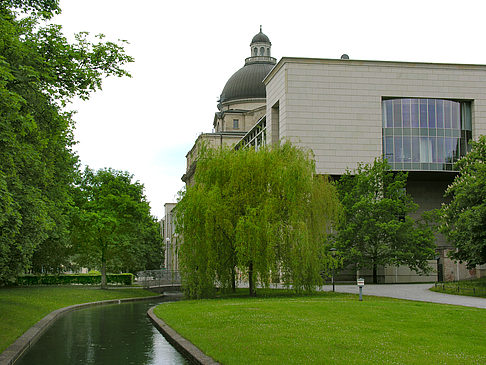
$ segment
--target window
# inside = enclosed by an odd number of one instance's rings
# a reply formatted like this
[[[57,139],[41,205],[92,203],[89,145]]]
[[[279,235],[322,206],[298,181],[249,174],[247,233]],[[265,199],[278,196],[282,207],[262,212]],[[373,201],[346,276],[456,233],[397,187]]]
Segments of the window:
[[[471,102],[465,101],[459,101],[439,99],[428,99],[396,98],[383,100],[383,155],[395,170],[452,170],[454,163],[468,152],[468,143],[472,138]]]
[[[233,119],[233,129],[239,129],[239,120],[237,119]]]

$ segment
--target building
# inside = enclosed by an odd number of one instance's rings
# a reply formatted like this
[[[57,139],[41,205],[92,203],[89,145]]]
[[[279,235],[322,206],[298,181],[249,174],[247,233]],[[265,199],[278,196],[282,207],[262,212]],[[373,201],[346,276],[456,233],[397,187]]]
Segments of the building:
[[[237,144],[266,114],[266,89],[263,80],[276,64],[276,59],[271,56],[271,43],[260,27],[260,32],[254,36],[250,44],[250,57],[246,58],[244,66],[232,75],[225,85],[218,101],[218,110],[215,114],[213,122],[213,133],[203,133],[198,137],[190,151],[186,154],[187,164],[186,172],[181,179],[187,184],[191,184],[194,172],[196,159],[201,143],[205,143],[212,147]]]
[[[176,206],[176,203],[164,203],[165,213],[164,218],[160,221],[161,227],[161,233],[164,244],[165,249],[164,268],[168,270],[179,270],[177,257],[179,245],[178,237],[175,231],[174,211],[173,211]]]
[[[197,156],[197,147],[201,140],[207,140],[212,145],[258,146],[286,140],[313,151],[315,155],[317,173],[330,175],[337,178],[348,169],[355,169],[359,162],[370,163],[377,157],[385,156],[394,170],[409,171],[408,191],[420,207],[418,213],[440,207],[445,189],[454,179],[453,163],[467,152],[468,141],[486,132],[486,65],[475,65],[353,60],[345,55],[339,59],[282,58],[278,63],[270,56],[271,42],[261,30],[251,41],[251,56],[245,60],[245,65],[230,78],[223,89],[213,124],[215,132],[201,135],[187,156],[187,170],[182,180],[191,183]],[[447,253],[451,248],[440,236],[437,241],[437,259],[429,262],[438,272],[428,276],[419,276],[405,267],[385,267],[379,271],[380,282],[434,281],[438,277],[447,280],[455,280],[478,276],[486,273],[486,267],[469,270],[448,258]]]

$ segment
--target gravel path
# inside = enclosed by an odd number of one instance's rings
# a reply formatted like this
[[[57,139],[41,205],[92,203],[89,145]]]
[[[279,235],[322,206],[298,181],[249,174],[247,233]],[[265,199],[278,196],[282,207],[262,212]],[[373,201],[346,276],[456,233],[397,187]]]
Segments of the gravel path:
[[[429,290],[434,284],[427,283],[429,284],[383,284],[379,285],[375,284],[366,284],[363,288],[363,296],[369,295],[411,300],[437,303],[457,305],[480,308],[486,308],[486,298],[471,297],[467,296],[453,295],[434,292]],[[358,294],[359,292],[357,285],[336,285],[335,287],[337,292]],[[327,291],[332,290],[332,286],[326,285],[323,289]]]

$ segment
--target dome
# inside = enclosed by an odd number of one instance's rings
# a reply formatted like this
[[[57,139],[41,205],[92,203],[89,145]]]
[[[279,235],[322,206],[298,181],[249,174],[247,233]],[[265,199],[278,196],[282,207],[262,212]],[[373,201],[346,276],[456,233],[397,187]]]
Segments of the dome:
[[[246,65],[233,74],[227,82],[221,94],[220,99],[221,103],[226,102],[231,100],[253,98],[266,98],[266,89],[263,80],[271,70],[275,64],[269,63],[251,63]]]
[[[254,36],[251,43],[271,43],[268,37],[260,30],[260,32]]]

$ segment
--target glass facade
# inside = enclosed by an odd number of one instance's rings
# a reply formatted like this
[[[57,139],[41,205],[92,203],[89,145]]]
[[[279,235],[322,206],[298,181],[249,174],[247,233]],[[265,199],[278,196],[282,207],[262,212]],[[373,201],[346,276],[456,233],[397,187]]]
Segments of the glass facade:
[[[383,120],[383,154],[394,170],[452,170],[454,163],[468,152],[468,143],[472,137],[471,102],[440,99],[396,98],[382,100]]]

